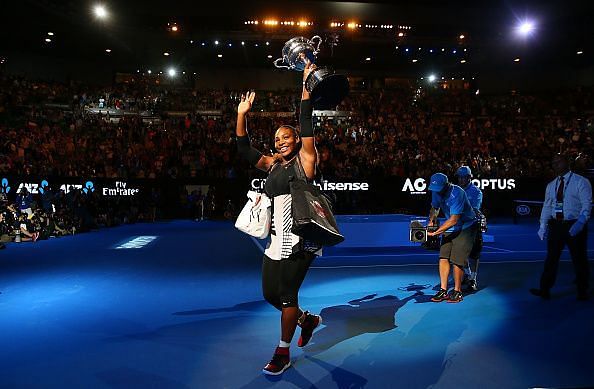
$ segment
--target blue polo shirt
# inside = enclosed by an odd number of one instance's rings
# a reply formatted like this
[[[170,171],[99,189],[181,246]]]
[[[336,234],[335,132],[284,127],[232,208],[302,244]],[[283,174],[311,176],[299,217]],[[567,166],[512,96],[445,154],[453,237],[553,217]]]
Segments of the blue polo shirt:
[[[466,192],[459,186],[452,184],[443,196],[437,192],[432,192],[432,207],[442,209],[447,220],[452,215],[461,215],[461,216],[457,224],[450,228],[447,232],[453,232],[462,230],[472,226],[477,221],[475,214],[466,194]]]
[[[33,201],[32,195],[29,192],[25,197],[21,194],[17,195],[16,202],[21,210],[31,208],[31,205]]]
[[[480,209],[482,205],[483,195],[481,190],[475,185],[471,183],[469,183],[464,189],[465,192],[472,207],[472,208],[480,210]]]

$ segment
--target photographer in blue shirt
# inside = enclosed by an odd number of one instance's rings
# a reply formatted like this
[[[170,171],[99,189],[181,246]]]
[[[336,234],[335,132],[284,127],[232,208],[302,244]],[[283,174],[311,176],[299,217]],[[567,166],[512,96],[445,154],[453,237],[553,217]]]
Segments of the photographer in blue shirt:
[[[473,175],[469,166],[462,166],[457,170],[456,174],[459,186],[464,189],[465,192],[479,222],[484,216],[480,210],[482,205],[483,197],[482,191],[475,185],[471,182]],[[483,243],[483,236],[480,227],[477,232],[474,244],[471,253],[469,254],[468,279],[468,286],[474,291],[478,291],[478,269]]]
[[[440,211],[443,211],[446,220],[435,232],[428,232],[429,237],[443,235],[441,242],[439,260],[440,290],[430,299],[435,302],[447,301],[453,303],[457,303],[463,300],[461,289],[462,280],[464,273],[464,269],[467,265],[469,255],[472,250],[478,229],[477,219],[464,190],[460,187],[449,182],[447,176],[442,173],[435,173],[430,180],[429,189],[432,193],[432,207],[430,213],[429,225],[435,225]],[[448,295],[447,285],[451,264],[453,268],[454,288]]]

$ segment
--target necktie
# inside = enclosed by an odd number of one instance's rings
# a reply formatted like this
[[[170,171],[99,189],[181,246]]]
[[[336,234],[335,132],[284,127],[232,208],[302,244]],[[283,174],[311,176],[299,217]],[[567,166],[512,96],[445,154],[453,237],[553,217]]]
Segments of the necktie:
[[[556,199],[557,203],[563,203],[564,189],[564,176],[561,176],[559,179],[558,189],[557,190]],[[561,212],[556,212],[556,219],[562,221],[563,219],[563,213]]]

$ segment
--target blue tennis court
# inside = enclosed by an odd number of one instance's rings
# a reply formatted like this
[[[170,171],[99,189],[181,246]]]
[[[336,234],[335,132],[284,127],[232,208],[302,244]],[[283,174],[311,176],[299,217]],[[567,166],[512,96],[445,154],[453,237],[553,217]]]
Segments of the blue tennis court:
[[[298,349],[295,337],[291,350],[293,366],[280,377],[269,378],[260,373],[279,340],[279,315],[261,297],[260,270],[263,243],[242,234],[229,222],[200,222],[180,221],[131,225],[35,243],[12,244],[0,253],[0,387],[12,388],[410,388],[463,388],[594,387],[592,323],[594,319],[593,302],[576,301],[573,268],[565,252],[552,300],[545,302],[527,293],[529,288],[537,287],[546,248],[536,235],[537,222],[525,221],[517,225],[505,220],[490,223],[479,273],[479,291],[465,296],[461,304],[433,303],[429,299],[437,282],[437,253],[408,243],[409,216],[386,215],[378,216],[341,216],[338,220],[347,239],[342,245],[328,249],[315,261],[301,290],[300,306],[323,316],[324,323],[306,348]],[[590,259],[594,250],[594,236],[589,234]]]

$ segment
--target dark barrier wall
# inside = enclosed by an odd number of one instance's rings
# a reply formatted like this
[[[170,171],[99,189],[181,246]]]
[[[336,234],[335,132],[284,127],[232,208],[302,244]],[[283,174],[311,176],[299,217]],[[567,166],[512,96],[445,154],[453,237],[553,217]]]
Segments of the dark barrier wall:
[[[183,199],[187,192],[200,189],[205,194],[210,189],[214,196],[214,201],[219,209],[224,209],[230,200],[237,211],[244,205],[246,192],[251,189],[257,190],[263,188],[265,175],[232,179],[118,179],[63,177],[27,177],[1,176],[3,192],[7,193],[9,199],[14,200],[18,191],[25,185],[33,195],[39,193],[42,181],[46,180],[54,191],[61,190],[68,192],[73,189],[108,197],[136,197],[140,199],[149,198],[154,189],[159,192],[162,206],[165,210],[164,216],[175,217],[180,214],[175,210],[183,205]],[[336,214],[371,214],[394,213],[426,214],[429,210],[431,196],[427,188],[427,179],[421,178],[384,177],[386,178],[355,181],[335,180],[325,180],[318,183],[322,189],[336,196]],[[483,209],[486,214],[493,216],[510,216],[514,214],[519,203],[515,200],[543,201],[547,180],[519,177],[499,177],[495,178],[474,179],[473,183],[481,188],[484,194]],[[521,208],[519,212],[526,212],[526,208]]]

